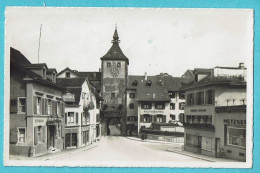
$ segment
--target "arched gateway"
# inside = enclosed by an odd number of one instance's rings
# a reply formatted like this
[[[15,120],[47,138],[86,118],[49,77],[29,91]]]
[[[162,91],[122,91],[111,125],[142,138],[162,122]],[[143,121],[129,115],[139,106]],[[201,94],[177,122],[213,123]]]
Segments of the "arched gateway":
[[[127,57],[123,53],[119,46],[120,41],[118,35],[116,27],[114,34],[112,42],[112,46],[109,50],[101,59],[101,93],[104,100],[102,104],[101,112],[102,132],[104,135],[108,134],[112,135],[111,132],[111,128],[114,128],[115,126],[110,124],[115,121],[119,122],[117,127],[121,131],[121,135],[126,135],[126,91],[128,72],[128,68],[129,62]],[[112,129],[115,130],[117,129]]]

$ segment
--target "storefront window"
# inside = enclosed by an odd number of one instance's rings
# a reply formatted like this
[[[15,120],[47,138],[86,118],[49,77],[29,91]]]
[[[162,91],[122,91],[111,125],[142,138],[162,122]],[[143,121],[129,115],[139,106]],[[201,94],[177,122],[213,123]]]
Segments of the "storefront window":
[[[18,128],[18,143],[25,143],[25,128]]]
[[[201,149],[208,151],[212,151],[212,138],[206,137],[202,137]]]
[[[232,145],[242,147],[246,147],[246,129],[244,128],[228,127],[227,130],[227,143],[228,145]]]
[[[41,135],[42,131],[41,133],[42,126],[38,126],[37,129],[37,139],[38,143],[41,142],[42,142],[41,137]]]
[[[186,134],[186,145],[192,147],[199,147],[199,136],[190,134]]]

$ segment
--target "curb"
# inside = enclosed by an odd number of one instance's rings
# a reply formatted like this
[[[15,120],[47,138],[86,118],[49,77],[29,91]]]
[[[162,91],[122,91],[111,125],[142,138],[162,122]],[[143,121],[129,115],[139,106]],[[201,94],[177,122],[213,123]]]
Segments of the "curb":
[[[179,154],[185,155],[191,157],[203,160],[211,162],[216,162],[216,161],[208,159],[203,158],[189,154],[183,153],[175,150],[167,149],[166,150],[166,151],[173,152]]]
[[[66,153],[56,156],[51,157],[44,159],[43,160],[43,161],[47,161],[48,160],[53,159],[64,156],[75,153],[82,151],[90,150],[91,149],[97,147],[97,145],[93,145],[93,146],[83,149],[82,147],[81,149]]]
[[[130,140],[133,140],[143,142],[155,143],[164,144],[176,144],[176,143],[172,142],[162,142],[154,140],[155,141],[151,140],[140,140],[142,139],[138,140],[140,139],[135,139],[127,137],[124,137]],[[179,144],[178,142],[177,145],[178,144]]]

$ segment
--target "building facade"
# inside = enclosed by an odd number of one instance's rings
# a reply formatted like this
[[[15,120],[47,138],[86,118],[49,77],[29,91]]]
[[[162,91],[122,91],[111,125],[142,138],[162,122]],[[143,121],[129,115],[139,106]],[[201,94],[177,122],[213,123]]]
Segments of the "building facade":
[[[29,62],[25,56],[15,49],[11,48],[10,53],[10,108],[10,154],[15,155],[32,156],[36,156],[48,153],[49,152],[59,151],[63,149],[63,139],[61,133],[63,127],[64,107],[64,103],[62,99],[63,93],[65,92],[65,88],[57,84],[56,83],[56,75],[57,73],[55,69],[49,69],[46,64],[33,64]]]
[[[239,67],[218,67],[208,70],[194,70],[195,79],[183,88],[186,93],[186,100],[184,124],[185,131],[184,142],[184,147],[186,151],[194,152],[213,157],[224,157],[244,161],[246,160],[246,75],[246,69],[241,63]]]
[[[146,128],[152,128],[152,123],[159,123],[163,124],[170,123],[176,123],[181,126],[181,121],[184,117],[185,95],[180,89],[182,85],[182,78],[176,78],[171,76],[167,74],[162,74],[154,76],[149,76],[148,77],[146,73],[144,76],[134,76],[130,75],[128,79],[127,94],[127,135],[140,135],[140,130]]]
[[[100,102],[101,100],[94,87],[90,85],[89,81],[85,78],[80,78],[58,78],[56,82],[63,86],[66,86],[67,90],[66,94],[63,95],[63,99],[66,104],[65,106],[64,127],[63,133],[64,139],[64,148],[82,147],[91,144],[100,138],[101,133],[100,132]]]

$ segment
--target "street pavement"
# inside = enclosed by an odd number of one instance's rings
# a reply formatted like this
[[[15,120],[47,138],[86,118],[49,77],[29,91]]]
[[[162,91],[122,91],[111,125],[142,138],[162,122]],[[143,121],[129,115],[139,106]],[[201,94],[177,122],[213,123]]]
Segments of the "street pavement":
[[[57,157],[51,157],[47,160],[62,160],[67,161],[65,160],[82,161],[140,161],[144,161],[177,162],[205,162],[207,161],[196,158],[184,155],[177,153],[167,151],[168,148],[172,148],[174,144],[152,143],[148,142],[144,142],[136,140],[132,140],[124,137],[118,136],[107,136],[102,138],[99,142],[96,143],[97,146],[88,150],[84,150],[79,152],[72,152],[68,154]],[[176,147],[180,147],[180,144],[176,144],[175,143]]]

